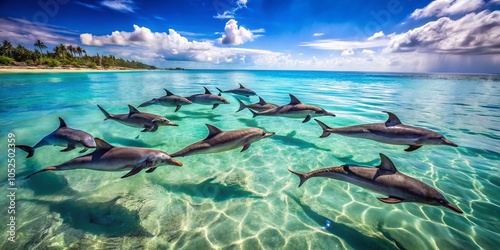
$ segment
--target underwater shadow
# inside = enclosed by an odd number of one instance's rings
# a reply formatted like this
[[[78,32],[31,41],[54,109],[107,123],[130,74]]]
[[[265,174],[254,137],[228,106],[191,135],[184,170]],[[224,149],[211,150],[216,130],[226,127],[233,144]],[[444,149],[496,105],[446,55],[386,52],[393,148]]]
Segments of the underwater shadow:
[[[195,118],[203,118],[207,119],[211,121],[220,121],[220,120],[216,118],[221,117],[223,116],[219,114],[214,114],[207,110],[207,112],[203,112],[186,110],[179,110],[178,112],[192,117],[181,117],[185,119],[186,118],[190,119]]]
[[[137,134],[139,136],[135,137],[138,139],[131,139],[128,138],[115,136],[110,133],[103,133],[103,137],[102,138],[111,144],[117,144],[133,147],[155,148],[160,146],[164,143],[156,144],[150,144],[143,141],[138,138],[142,133],[138,131]],[[132,132],[131,135],[133,135]]]
[[[71,188],[68,181],[66,177],[48,171],[31,177],[29,179],[23,180],[24,186],[33,191],[36,196],[53,195],[65,195],[70,196],[77,195],[79,192]],[[24,177],[38,170],[24,171],[20,176]]]
[[[249,191],[244,189],[239,185],[228,185],[216,182],[215,183],[211,182],[217,178],[213,177],[203,181],[199,183],[192,183],[174,184],[164,183],[159,185],[163,186],[167,190],[174,193],[182,193],[194,197],[204,198],[211,199],[217,202],[224,201],[233,198],[262,198]]]
[[[122,197],[117,197],[111,200],[102,202],[89,202],[84,199],[69,199],[61,201],[31,200],[33,199],[22,200],[25,202],[32,202],[48,206],[51,211],[59,214],[62,219],[64,224],[69,225],[71,228],[96,235],[108,237],[121,237],[125,236],[140,237],[152,237],[152,235],[144,229],[141,225],[140,217],[137,211],[131,211],[115,202]]]
[[[319,147],[313,143],[294,137],[297,133],[295,130],[285,135],[286,136],[276,134],[268,138],[279,141],[283,144],[292,146],[311,148],[324,151],[331,151],[331,149],[328,149]]]
[[[321,226],[328,232],[341,238],[345,241],[354,249],[397,249],[393,245],[389,245],[382,242],[377,238],[367,236],[348,226],[344,224],[340,223],[336,223],[335,221],[321,215],[308,206],[304,204],[295,196],[288,192],[284,191],[294,202],[298,204],[305,214],[307,216]]]
[[[379,158],[375,158],[372,160],[371,161],[363,162],[353,160],[354,156],[355,155],[351,155],[343,157],[339,157],[334,155],[335,157],[336,158],[341,161],[345,164],[360,166],[372,166],[374,167],[379,165],[380,164],[380,160]]]
[[[258,120],[254,119],[238,118],[237,120],[242,123],[246,125],[248,127],[253,127],[260,128],[265,130],[264,128],[260,127],[259,126],[257,121]]]

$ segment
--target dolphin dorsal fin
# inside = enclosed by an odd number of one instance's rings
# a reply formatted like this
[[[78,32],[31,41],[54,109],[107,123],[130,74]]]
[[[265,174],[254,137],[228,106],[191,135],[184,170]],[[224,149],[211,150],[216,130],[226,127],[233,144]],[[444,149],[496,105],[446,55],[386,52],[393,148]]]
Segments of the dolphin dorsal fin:
[[[238,88],[246,88],[240,83],[238,83],[240,87]]]
[[[259,103],[260,105],[264,105],[268,103],[263,99],[263,98],[259,96]]]
[[[65,121],[60,117],[59,118],[60,124],[59,128],[63,128],[68,127]]]
[[[377,166],[377,168],[395,173],[397,172],[397,170],[395,166],[391,160],[386,156],[384,154],[380,153],[381,162],[379,166]]]
[[[301,102],[298,98],[291,94],[289,94],[290,96],[290,101],[289,105],[292,105],[301,104]]]
[[[385,123],[385,125],[389,127],[390,126],[395,126],[401,124],[402,124],[400,120],[394,113],[386,111],[383,111],[383,112],[388,114],[389,116],[388,120]]]
[[[114,148],[114,146],[99,138],[94,138],[94,140],[96,144],[96,150],[103,150],[107,151],[113,148]]]
[[[212,94],[205,86],[204,88],[205,90],[205,94]]]
[[[168,96],[175,95],[173,93],[168,90],[164,88],[165,92],[166,92],[166,96]]]
[[[208,124],[206,124],[207,127],[209,131],[209,132],[208,136],[203,140],[207,140],[210,139],[218,134],[223,132],[223,131],[215,126]]]
[[[140,111],[131,105],[128,105],[129,109],[129,115],[136,113],[140,113]]]

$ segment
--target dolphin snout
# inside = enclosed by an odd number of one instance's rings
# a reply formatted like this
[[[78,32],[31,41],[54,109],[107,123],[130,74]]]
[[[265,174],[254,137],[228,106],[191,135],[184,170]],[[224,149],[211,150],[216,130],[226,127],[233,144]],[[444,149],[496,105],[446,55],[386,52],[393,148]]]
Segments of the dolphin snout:
[[[442,204],[443,206],[448,208],[458,213],[462,214],[464,212],[461,209],[454,205],[449,202],[445,202],[447,203]]]
[[[275,132],[268,132],[262,137],[266,138],[271,136],[275,134]]]
[[[165,125],[170,126],[180,126],[178,124],[171,122],[169,122]]]
[[[336,115],[332,113],[328,112],[327,112],[323,115],[328,116],[330,116],[335,117]]]
[[[458,145],[445,138],[442,139],[443,143],[443,144],[455,147],[458,147]]]
[[[171,157],[169,164],[171,165],[175,165],[181,167],[183,166],[183,163],[179,161],[172,158]]]

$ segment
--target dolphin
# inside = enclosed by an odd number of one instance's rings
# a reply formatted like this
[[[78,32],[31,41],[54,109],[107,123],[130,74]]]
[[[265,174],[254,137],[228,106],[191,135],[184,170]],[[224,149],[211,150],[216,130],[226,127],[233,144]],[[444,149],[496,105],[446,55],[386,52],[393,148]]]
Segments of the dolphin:
[[[238,101],[240,106],[238,110],[235,112],[238,112],[246,108],[248,108],[258,112],[259,111],[267,110],[269,109],[278,107],[278,105],[271,103],[267,103],[263,98],[259,96],[259,101],[258,103],[250,104],[244,104],[240,99],[236,98]]]
[[[195,103],[203,105],[213,105],[212,109],[214,109],[220,105],[218,104],[229,104],[229,101],[222,97],[220,93],[218,94],[220,95],[214,95],[205,87],[204,86],[205,92],[204,94],[198,94],[192,95],[186,98],[193,103]]]
[[[267,137],[274,135],[274,132],[267,132],[259,128],[250,128],[235,130],[224,131],[210,124],[206,124],[209,131],[208,136],[203,140],[190,145],[183,149],[170,155],[173,157],[186,156],[190,155],[216,153],[231,150],[239,147],[243,147],[240,152],[244,152],[249,148],[251,144]]]
[[[17,148],[19,148],[28,153],[27,158],[33,157],[36,149],[47,145],[65,146],[67,147],[60,152],[65,152],[73,150],[76,147],[81,147],[85,148],[79,152],[82,153],[86,151],[90,148],[95,148],[96,144],[93,136],[86,132],[85,131],[73,129],[67,126],[66,122],[61,118],[59,117],[60,126],[54,131],[46,136],[34,146],[32,147],[25,145],[16,145]]]
[[[290,172],[298,176],[300,180],[299,187],[307,180],[313,177],[325,177],[344,181],[381,194],[389,196],[386,198],[377,198],[379,201],[390,204],[394,204],[402,202],[414,202],[438,206],[444,206],[458,213],[463,213],[463,211],[446,200],[442,194],[434,188],[418,180],[403,174],[398,171],[392,161],[384,154],[380,154],[381,164],[375,168],[351,165],[344,165],[336,167],[325,168],[305,173],[300,173],[289,169]]]
[[[258,112],[251,110],[253,117],[260,116],[279,116],[293,118],[304,118],[303,123],[308,122],[312,117],[323,116],[331,116],[335,117],[335,115],[326,111],[322,108],[310,105],[304,104],[296,97],[289,93],[291,100],[289,104],[269,109]]]
[[[101,106],[97,105],[98,107],[103,113],[107,117],[103,120],[111,119],[128,126],[134,127],[145,128],[140,132],[155,132],[159,126],[178,126],[177,124],[173,123],[169,120],[164,117],[158,115],[142,112],[141,112],[134,107],[128,104],[129,110],[129,114],[111,114],[104,110]]]
[[[326,137],[333,133],[351,137],[368,139],[384,143],[399,145],[406,145],[410,146],[405,151],[410,152],[418,149],[424,145],[447,145],[455,147],[459,146],[444,137],[444,136],[436,132],[424,128],[414,127],[402,124],[398,117],[391,112],[383,111],[389,115],[388,120],[384,123],[378,123],[358,125],[338,128],[331,128],[319,120],[315,119],[318,124],[322,127],[323,132],[320,138]]]
[[[26,176],[24,180],[36,174],[47,171],[56,171],[80,169],[88,169],[102,171],[121,171],[130,169],[132,170],[120,178],[125,178],[136,174],[145,169],[149,169],[146,173],[151,173],[153,168],[165,165],[171,165],[182,166],[182,163],[174,159],[166,153],[162,151],[154,149],[133,147],[117,147],[110,144],[99,138],[94,138],[97,146],[95,151],[89,154],[75,158],[59,165],[50,166]]]
[[[248,97],[257,95],[253,90],[246,88],[241,84],[239,82],[239,86],[241,87],[235,89],[227,90],[224,91],[216,87],[216,89],[223,93],[231,93]]]
[[[187,99],[186,98],[181,96],[175,95],[167,89],[163,89],[166,91],[166,95],[158,98],[153,98],[152,100],[145,102],[138,106],[139,107],[146,107],[152,105],[157,104],[168,107],[173,107],[175,106],[176,108],[174,112],[176,112],[180,109],[182,105],[188,105],[193,103]]]

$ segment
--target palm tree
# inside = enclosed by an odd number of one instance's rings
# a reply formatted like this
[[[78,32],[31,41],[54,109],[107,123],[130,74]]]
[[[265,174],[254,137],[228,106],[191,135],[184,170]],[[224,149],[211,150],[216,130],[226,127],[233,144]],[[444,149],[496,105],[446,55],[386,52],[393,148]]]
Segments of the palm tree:
[[[10,42],[6,40],[4,40],[2,44],[1,51],[3,52],[1,53],[9,57],[12,57],[12,54],[14,50],[14,48]]]
[[[37,40],[34,45],[35,47],[39,47],[41,51],[41,52],[43,56],[43,52],[42,50],[48,47],[40,40]]]
[[[82,48],[79,46],[77,46],[76,49],[76,53],[81,57],[83,52]]]
[[[62,58],[64,60],[68,54],[68,52],[65,45],[61,43],[61,44],[55,47],[54,49],[54,53],[55,53],[57,57]]]
[[[71,56],[74,56],[73,51],[74,53],[74,47],[72,45],[68,45],[67,47],[67,51],[73,55]]]

